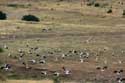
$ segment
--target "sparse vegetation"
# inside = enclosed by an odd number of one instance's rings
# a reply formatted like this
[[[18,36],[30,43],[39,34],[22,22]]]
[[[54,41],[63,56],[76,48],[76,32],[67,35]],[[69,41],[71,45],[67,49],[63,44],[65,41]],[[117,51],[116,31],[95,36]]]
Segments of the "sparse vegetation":
[[[22,18],[22,20],[26,21],[30,21],[39,22],[40,21],[39,18],[33,15],[24,15]]]
[[[64,0],[60,2],[62,0],[30,0],[28,3],[27,0],[2,0],[5,1],[1,7],[1,11],[5,10],[7,13],[8,21],[1,21],[0,26],[0,45],[4,51],[0,52],[0,61],[1,69],[4,74],[0,74],[4,76],[8,79],[6,83],[61,83],[85,83],[89,82],[93,83],[104,83],[102,82],[108,83],[112,79],[116,82],[115,78],[117,73],[114,73],[115,70],[117,72],[119,67],[124,70],[125,52],[125,30],[124,26],[125,22],[124,19],[118,16],[122,16],[121,9],[119,13],[119,7],[115,10],[115,6],[117,3],[110,8],[111,4],[106,5],[102,5],[102,0],[95,0],[97,1],[92,3],[88,1],[96,1],[94,0],[83,0],[87,1],[81,5],[80,0]],[[33,6],[26,8],[22,5],[26,5],[27,3]],[[43,82],[42,79],[52,79]],[[91,7],[86,6],[87,3],[90,3]],[[105,4],[107,4],[107,0],[103,0]],[[32,22],[21,22],[23,21],[30,21]],[[42,22],[36,23],[40,21],[42,18]],[[110,9],[107,13],[107,9]],[[106,14],[113,12],[112,14]],[[109,71],[110,72],[110,79],[109,76]],[[8,6],[5,4],[9,4]]]
[[[0,20],[6,20],[7,18],[7,17],[6,13],[5,13],[1,11],[0,12]]]

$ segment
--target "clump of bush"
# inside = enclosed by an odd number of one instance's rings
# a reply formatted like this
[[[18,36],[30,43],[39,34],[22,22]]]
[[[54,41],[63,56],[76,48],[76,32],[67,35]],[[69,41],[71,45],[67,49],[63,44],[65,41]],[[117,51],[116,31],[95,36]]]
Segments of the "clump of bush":
[[[125,10],[123,10],[123,14],[122,12],[123,17],[125,17]]]
[[[96,7],[100,7],[100,4],[99,3],[95,3],[94,6]]]
[[[108,13],[112,13],[112,9],[110,9],[106,12]]]
[[[0,53],[4,52],[4,51],[0,46]]]
[[[7,18],[7,16],[5,12],[4,14],[1,10],[0,12],[0,20],[6,20]]]
[[[14,4],[7,4],[8,7],[12,7],[16,8],[20,7],[21,8],[26,8],[31,6],[31,4],[23,5],[25,4],[16,4],[12,3]]]
[[[24,15],[22,18],[23,21],[30,21],[39,22],[40,21],[39,18],[33,15]]]

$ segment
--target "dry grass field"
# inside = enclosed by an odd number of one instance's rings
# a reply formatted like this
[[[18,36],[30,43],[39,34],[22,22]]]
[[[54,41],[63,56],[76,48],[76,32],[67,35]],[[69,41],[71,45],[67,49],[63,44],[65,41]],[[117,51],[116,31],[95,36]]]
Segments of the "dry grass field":
[[[0,83],[53,83],[53,81],[47,80],[36,81],[34,80],[9,80],[5,81],[0,81]],[[77,83],[75,82],[62,82],[65,83]],[[88,83],[90,83],[89,81]]]
[[[125,0],[112,0],[112,3],[108,0],[95,0],[102,5],[99,7],[89,6],[83,5],[81,8],[80,0],[72,0],[68,2],[67,0],[62,1],[56,0],[0,0],[0,10],[7,13],[7,20],[0,20],[0,46],[4,49],[4,53],[0,53],[0,66],[6,63],[10,64],[13,67],[8,71],[1,70],[1,72],[8,80],[4,82],[0,82],[1,83],[54,83],[49,80],[43,80],[47,78],[52,80],[53,76],[52,73],[56,71],[60,73],[61,81],[73,81],[73,83],[117,83],[116,79],[117,77],[114,71],[121,70],[125,71],[125,18],[121,17],[125,6]],[[34,22],[27,22],[21,20],[22,16],[27,14],[31,14],[36,16],[41,20],[38,23]],[[46,63],[44,64],[34,64],[28,63],[28,59],[29,60],[35,59],[34,60],[38,61],[43,55],[47,56]],[[80,62],[80,58],[79,53],[81,52],[85,52],[89,53],[89,56],[84,62]],[[72,71],[70,76],[64,76],[62,67],[65,67]],[[62,54],[67,54],[73,50],[77,50],[78,54],[72,53],[64,59],[60,58]],[[23,49],[25,53],[24,57],[22,58],[22,62],[19,59],[19,49]],[[106,66],[108,67],[105,71],[101,71],[97,69],[98,65],[100,67]],[[44,76],[40,74],[45,68],[48,72],[48,76]],[[35,48],[38,47],[39,49],[31,54],[28,53],[31,48]],[[24,61],[31,69],[27,70],[22,63]],[[109,14],[107,12],[110,8],[111,5],[113,13]],[[125,77],[125,72],[123,72],[121,77]],[[123,2],[123,5],[119,4],[119,1]],[[6,45],[8,49],[3,48]],[[37,53],[41,56],[36,56]],[[55,61],[57,57],[59,60]],[[34,80],[41,80],[39,81],[32,81]],[[12,56],[7,56],[10,54]],[[32,79],[29,81],[27,80]]]
[[[39,81],[29,80],[30,81],[26,80],[6,80],[8,81],[3,82],[5,81],[1,82],[0,83],[54,83],[52,81],[46,80]]]

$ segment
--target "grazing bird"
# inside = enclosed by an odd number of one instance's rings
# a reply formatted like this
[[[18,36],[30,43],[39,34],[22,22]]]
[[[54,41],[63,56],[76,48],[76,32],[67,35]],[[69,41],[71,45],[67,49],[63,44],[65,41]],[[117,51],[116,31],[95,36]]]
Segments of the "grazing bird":
[[[4,48],[4,49],[8,49],[8,47],[5,43]]]
[[[119,69],[121,70],[116,70],[113,72],[117,75],[120,75],[124,72],[123,69]]]
[[[62,67],[63,70],[65,75],[70,75],[71,73],[72,72],[64,67]]]
[[[41,55],[37,54],[36,54],[37,57]]]
[[[32,51],[30,50],[29,49],[28,54],[32,54]]]
[[[10,69],[11,67],[11,65],[9,64],[3,64],[5,65],[1,66],[1,69],[4,69],[6,71]]]
[[[98,62],[99,58],[97,57],[96,56],[95,61]]]
[[[125,83],[125,78],[119,77],[115,79],[117,80],[116,81],[119,83]]]
[[[84,59],[81,58],[80,61],[82,64],[84,61]]]
[[[18,49],[19,54],[20,53],[23,53],[23,50],[22,49]]]
[[[120,60],[119,59],[118,64],[122,64],[122,61]]]
[[[95,68],[98,70],[101,70],[101,67],[99,66]]]
[[[47,75],[47,71],[42,71],[41,74],[46,76]]]
[[[11,53],[8,53],[8,57],[11,57]]]
[[[104,64],[107,64],[108,63],[106,58],[104,61]]]
[[[22,63],[25,67],[27,69],[31,69],[31,67],[29,67],[29,65],[27,63],[23,62]]]
[[[108,69],[108,66],[102,66],[104,67],[97,66],[96,69],[102,71],[102,72]]]
[[[20,58],[21,56],[21,58],[26,54],[21,52],[19,55]]]
[[[44,55],[43,54],[42,59],[46,59],[48,57]]]
[[[65,59],[65,54],[62,54],[62,59]]]
[[[54,75],[59,77],[60,75],[60,73],[58,72],[54,72]]]
[[[36,60],[32,59],[33,60],[30,60],[28,61],[34,64],[36,63]]]
[[[39,63],[45,64],[47,62],[44,60],[40,60]]]
[[[39,49],[38,47],[35,47],[34,50],[35,51]]]

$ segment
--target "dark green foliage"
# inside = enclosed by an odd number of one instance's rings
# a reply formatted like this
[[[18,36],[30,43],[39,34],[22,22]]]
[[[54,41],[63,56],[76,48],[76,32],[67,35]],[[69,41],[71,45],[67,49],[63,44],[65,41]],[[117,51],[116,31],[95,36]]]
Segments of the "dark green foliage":
[[[123,10],[123,14],[122,12],[123,17],[125,17],[125,10]]]
[[[106,12],[108,13],[112,13],[112,9],[110,9]]]
[[[30,21],[39,22],[40,21],[39,18],[33,15],[24,15],[22,18],[22,20],[26,21]]]
[[[95,7],[99,7],[101,5],[99,3],[95,3],[94,5]]]
[[[4,51],[0,46],[0,53],[2,53]]]
[[[17,7],[22,8],[26,8],[31,6],[31,4],[23,5],[25,4],[7,4],[8,7],[19,8]]]
[[[0,12],[0,20],[6,20],[7,18],[6,14],[1,11]]]

